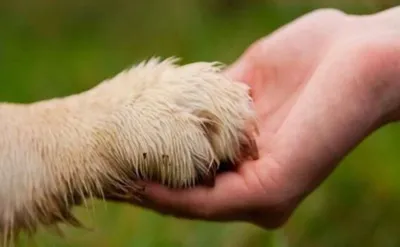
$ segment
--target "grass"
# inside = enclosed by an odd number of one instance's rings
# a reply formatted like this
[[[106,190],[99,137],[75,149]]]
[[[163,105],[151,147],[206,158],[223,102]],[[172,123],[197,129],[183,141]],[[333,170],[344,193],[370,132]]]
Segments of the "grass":
[[[28,102],[76,93],[88,89],[104,79],[137,62],[154,55],[183,57],[183,62],[202,60],[219,60],[226,63],[234,61],[254,40],[267,34],[284,24],[315,8],[331,6],[355,13],[365,13],[378,10],[379,6],[369,3],[351,5],[335,2],[323,5],[316,3],[287,5],[267,3],[263,1],[221,1],[201,0],[141,1],[101,1],[89,0],[84,2],[72,1],[21,0],[13,1],[0,2],[0,101]],[[224,247],[265,246],[277,247],[292,246],[325,246],[400,246],[400,237],[397,225],[400,219],[399,199],[400,183],[398,177],[400,156],[396,153],[400,143],[400,129],[396,126],[388,126],[371,136],[347,157],[329,179],[302,204],[284,229],[276,232],[265,231],[251,225],[242,223],[215,223],[183,220],[162,216],[146,210],[125,205],[97,202],[94,213],[78,207],[74,212],[91,230],[64,227],[65,239],[43,230],[36,235],[36,246],[76,246],[129,246],[151,247],[156,246],[189,247],[212,246]],[[35,246],[23,240],[20,246]],[[239,7],[231,6],[228,2],[239,2]]]

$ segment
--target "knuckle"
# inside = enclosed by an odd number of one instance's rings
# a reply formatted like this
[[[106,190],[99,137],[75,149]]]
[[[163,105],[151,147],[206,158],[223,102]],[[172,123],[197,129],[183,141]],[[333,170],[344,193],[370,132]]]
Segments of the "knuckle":
[[[305,16],[305,17],[310,19],[314,21],[318,21],[318,22],[326,20],[335,20],[338,18],[344,18],[346,15],[346,13],[338,9],[332,8],[321,8],[312,11]]]
[[[344,13],[342,10],[334,8],[322,8],[312,11],[311,13],[317,16],[336,16],[343,15]]]
[[[400,15],[400,6],[394,6],[392,7],[382,11],[375,14],[375,16],[383,16],[387,17],[392,18],[392,17],[398,20],[398,16]]]

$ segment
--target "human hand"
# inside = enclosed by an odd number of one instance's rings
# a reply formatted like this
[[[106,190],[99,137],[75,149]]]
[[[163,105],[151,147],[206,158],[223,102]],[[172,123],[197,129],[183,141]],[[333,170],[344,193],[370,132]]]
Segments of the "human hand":
[[[236,80],[244,81],[250,85],[260,123],[260,135],[257,140],[260,156],[258,161],[249,161],[239,165],[236,170],[218,175],[213,188],[200,186],[187,190],[172,190],[155,183],[148,183],[142,196],[144,200],[138,204],[162,213],[179,217],[217,221],[247,221],[265,228],[274,228],[282,226],[302,200],[318,186],[332,171],[345,155],[376,129],[398,118],[400,81],[400,32],[398,28],[400,24],[400,8],[395,8],[372,15],[364,16],[348,15],[335,10],[319,10],[306,15],[253,44],[225,73]]]

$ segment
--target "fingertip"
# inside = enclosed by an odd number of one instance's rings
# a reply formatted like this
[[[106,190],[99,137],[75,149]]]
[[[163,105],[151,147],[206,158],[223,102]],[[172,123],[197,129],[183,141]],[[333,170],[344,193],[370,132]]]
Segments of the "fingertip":
[[[223,72],[224,75],[234,80],[238,81],[242,81],[244,82],[245,69],[246,69],[245,63],[239,59],[230,65],[225,68]]]
[[[176,217],[179,217],[195,219],[201,217],[199,213],[198,214],[199,202],[201,205],[201,200],[204,200],[204,188],[180,189],[171,189],[165,186],[159,184],[149,183],[145,187],[145,189],[142,193],[143,203],[143,207],[153,210],[164,215],[172,215]]]

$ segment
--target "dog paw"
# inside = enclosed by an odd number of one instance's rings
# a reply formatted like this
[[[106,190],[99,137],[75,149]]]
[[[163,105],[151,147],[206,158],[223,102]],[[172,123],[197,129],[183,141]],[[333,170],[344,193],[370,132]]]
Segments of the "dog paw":
[[[122,174],[135,174],[138,179],[155,181],[176,188],[192,186],[197,183],[212,183],[217,169],[222,162],[232,164],[250,156],[257,158],[257,149],[254,139],[256,128],[255,118],[248,86],[244,84],[225,77],[221,72],[221,66],[217,63],[198,62],[182,66],[175,65],[175,59],[169,59],[162,61],[152,59],[118,75],[108,82],[115,87],[108,91],[109,95],[113,93],[120,99],[119,108],[106,118],[97,130],[100,138],[97,143],[103,143],[102,154],[115,169],[119,169]]]
[[[185,188],[198,184],[213,184],[216,172],[222,163],[231,166],[244,159],[258,157],[255,139],[257,125],[248,86],[224,76],[218,63],[201,62],[178,66],[175,59],[160,60],[152,59],[123,72],[85,92],[65,98],[49,100],[28,105],[8,106],[0,112],[6,121],[1,122],[0,128],[8,137],[0,140],[0,144],[3,148],[0,157],[0,167],[8,173],[1,175],[0,206],[0,236],[7,242],[23,231],[34,232],[39,225],[54,226],[61,221],[79,227],[79,222],[73,217],[71,210],[74,205],[85,205],[87,199],[98,198],[129,202],[137,199],[141,189],[137,184],[139,180],[154,181],[173,188]]]

